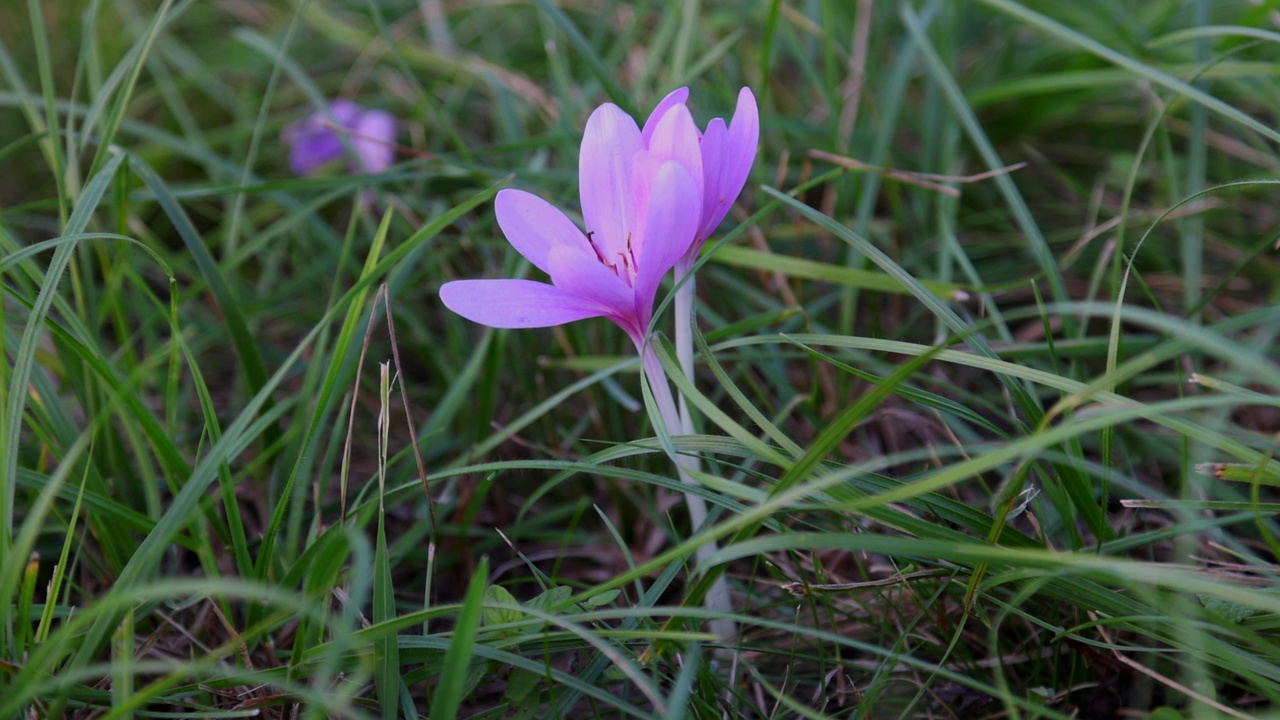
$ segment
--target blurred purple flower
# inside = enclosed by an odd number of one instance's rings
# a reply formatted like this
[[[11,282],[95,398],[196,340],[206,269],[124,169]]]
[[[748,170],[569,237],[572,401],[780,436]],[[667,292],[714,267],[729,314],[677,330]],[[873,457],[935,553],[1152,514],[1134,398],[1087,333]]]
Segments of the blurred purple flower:
[[[547,327],[592,317],[606,317],[625,330],[639,349],[643,345],[660,281],[694,242],[703,219],[703,160],[697,128],[684,104],[674,103],[657,118],[651,118],[643,134],[632,118],[614,105],[606,103],[593,112],[586,125],[580,153],[580,194],[585,233],[559,210],[533,194],[517,190],[502,190],[495,201],[496,219],[506,238],[522,255],[551,278],[551,284],[517,279],[462,280],[442,285],[440,297],[449,309],[475,322],[501,328]]]
[[[742,190],[756,155],[759,135],[759,118],[757,105],[753,93],[744,86],[740,91],[732,120],[727,126],[723,118],[712,118],[704,132],[700,134],[700,150],[702,175],[698,178],[703,186],[701,219],[695,241],[687,251],[686,260],[691,264],[696,258],[703,244],[719,225]],[[684,108],[689,94],[688,87],[672,91],[657,106],[646,122],[642,132],[644,146],[650,146],[653,130],[669,111],[677,107]]]
[[[308,175],[336,159],[347,157],[347,149],[340,134],[345,136],[355,156],[347,166],[351,173],[380,173],[394,163],[395,151],[396,119],[384,110],[365,109],[350,101],[338,100],[331,103],[327,112],[318,112],[285,128],[281,136],[282,140],[290,149],[289,157],[291,170],[298,175]]]

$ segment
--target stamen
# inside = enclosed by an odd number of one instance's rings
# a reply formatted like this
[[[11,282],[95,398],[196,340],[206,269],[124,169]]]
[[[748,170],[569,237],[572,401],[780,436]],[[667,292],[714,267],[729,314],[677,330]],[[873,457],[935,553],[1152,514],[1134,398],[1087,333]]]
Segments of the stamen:
[[[635,257],[632,245],[632,237],[629,231],[626,241],[626,247],[627,253],[630,257],[631,268],[633,269],[633,275],[638,273],[638,264]]]
[[[601,264],[614,270],[616,275],[616,267],[607,261],[605,257],[599,248],[595,243],[592,236],[593,236],[595,231],[586,231],[585,236],[589,245],[595,253],[598,260]]]
[[[595,231],[586,231],[584,235],[600,263],[614,272],[615,276],[621,277],[629,286],[633,286],[633,281],[639,272],[631,240],[631,233],[628,233],[626,241],[626,252],[619,252],[615,254],[620,258],[625,274],[619,272],[618,263],[612,263],[608,261],[598,245],[594,241],[593,236]]]
[[[628,233],[626,241],[626,253],[620,252],[616,254],[621,258],[623,267],[626,271],[626,276],[622,277],[627,283],[629,287],[634,287],[634,280],[638,274],[638,267],[633,250],[631,233]]]

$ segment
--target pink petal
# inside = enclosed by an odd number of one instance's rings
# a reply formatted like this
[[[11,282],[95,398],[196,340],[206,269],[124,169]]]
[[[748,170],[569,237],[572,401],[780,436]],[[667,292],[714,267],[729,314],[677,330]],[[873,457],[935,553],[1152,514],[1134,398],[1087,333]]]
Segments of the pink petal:
[[[296,175],[309,175],[332,161],[346,156],[346,148],[339,134],[351,129],[361,112],[359,106],[347,100],[337,100],[309,116],[286,127],[281,136],[284,143],[290,146],[290,167]]]
[[[519,190],[504,189],[498,193],[495,202],[495,210],[497,221],[504,235],[517,251],[543,272],[552,275],[549,259],[553,248],[562,247],[574,250],[593,262],[597,262],[582,231],[561,211],[538,196]]]
[[[749,174],[757,153],[760,128],[758,110],[754,96],[749,88],[743,87],[740,92],[734,115],[728,129],[727,141],[721,153],[716,191],[718,206],[710,218],[704,217],[704,226],[708,235],[717,227],[739,195]]]
[[[703,169],[698,130],[688,109],[683,105],[679,105],[666,112],[656,126],[647,148],[650,153],[661,162],[674,161],[682,165],[700,188],[703,183]]]
[[[474,322],[497,328],[534,328],[554,326],[582,319],[607,315],[610,310],[588,300],[574,296],[551,285],[527,280],[507,279],[462,280],[445,283],[440,289],[440,300],[452,311]]]
[[[338,124],[347,128],[352,128],[363,111],[361,107],[355,103],[347,100],[334,100],[329,107],[329,111]],[[322,119],[327,119],[327,115],[323,111],[312,116]]]
[[[382,172],[394,164],[395,152],[396,120],[390,113],[380,110],[371,110],[360,114],[352,127],[351,143],[359,161],[361,170],[370,173]]]
[[[605,104],[593,111],[586,125],[579,158],[580,195],[586,229],[604,254],[611,257],[626,250],[626,233],[635,227],[636,211],[630,185],[633,156],[642,149],[640,132],[633,119],[615,105]]]
[[[645,240],[638,256],[639,273],[635,283],[635,313],[643,326],[647,326],[650,319],[657,289],[662,279],[691,245],[699,226],[701,214],[701,189],[685,169],[678,163],[668,161],[658,172],[652,189],[645,225]]]
[[[642,143],[646,148],[650,146],[650,141],[656,126],[669,109],[677,105],[685,105],[690,91],[686,86],[671,92],[660,101],[647,119],[642,132]]]
[[[698,232],[699,241],[704,241],[717,227],[732,203],[727,202],[721,187],[721,176],[725,162],[725,154],[728,138],[728,130],[722,118],[715,118],[709,124],[702,138],[701,153],[705,177],[701,226]]]
[[[645,228],[650,197],[659,171],[664,163],[648,151],[641,151],[634,156],[631,183],[631,190],[636,207],[637,217],[631,240],[631,252],[638,254],[642,249],[646,235]]]
[[[290,147],[289,160],[291,171],[297,175],[309,175],[333,160],[343,157],[345,153],[344,147],[334,131],[316,121],[309,119],[286,127],[281,139]]]

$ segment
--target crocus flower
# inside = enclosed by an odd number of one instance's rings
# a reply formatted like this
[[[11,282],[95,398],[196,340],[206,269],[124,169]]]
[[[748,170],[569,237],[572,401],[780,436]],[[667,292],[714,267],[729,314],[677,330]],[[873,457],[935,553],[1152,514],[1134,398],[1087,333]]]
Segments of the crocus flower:
[[[564,213],[533,194],[517,190],[502,190],[495,200],[496,221],[509,242],[531,263],[550,277],[551,283],[514,279],[460,280],[443,284],[440,297],[449,309],[477,323],[500,328],[548,327],[591,317],[606,317],[623,328],[640,349],[648,328],[659,283],[693,243],[702,221],[704,184],[698,131],[687,109],[681,103],[668,108],[642,132],[633,119],[613,104],[604,104],[590,115],[583,137],[579,159],[580,195],[585,229],[579,229]]]
[[[644,344],[661,279],[685,257],[696,256],[702,242],[720,222],[741,189],[754,157],[758,125],[753,96],[744,88],[731,129],[718,119],[700,134],[684,102],[689,92],[685,88],[667,96],[640,130],[632,118],[610,103],[599,107],[588,120],[579,155],[580,199],[585,230],[538,196],[518,190],[501,190],[495,201],[496,221],[509,242],[531,263],[549,276],[551,283],[515,279],[461,280],[443,284],[439,297],[449,309],[473,321],[499,328],[547,327],[592,317],[606,317],[622,328],[635,343],[662,422],[670,434],[682,431],[682,420],[662,366],[652,346]],[[722,576],[707,594],[708,607],[722,613],[732,609],[728,588]],[[708,518],[705,501],[695,493],[684,494],[694,528],[701,528]],[[695,486],[696,457],[675,457],[681,482]],[[732,620],[712,621],[715,634],[728,637],[736,634]],[[697,556],[703,561],[717,550],[714,539],[698,545]],[[748,152],[745,158],[733,157],[734,152]]]
[[[703,244],[724,218],[743,188],[757,152],[759,133],[759,118],[757,105],[753,93],[744,86],[740,91],[734,115],[727,126],[723,118],[713,118],[700,135],[700,151],[703,192],[703,203],[698,232],[686,255],[689,262],[696,258]],[[671,92],[657,106],[646,122],[642,135],[643,143],[648,146],[653,131],[666,114],[676,108],[684,108],[690,91],[685,87]]]
[[[282,134],[282,140],[290,149],[290,167],[296,175],[308,175],[334,160],[347,157],[347,147],[344,143],[343,134],[355,156],[348,166],[350,172],[379,173],[394,164],[395,152],[396,119],[389,112],[375,109],[365,109],[350,101],[338,100],[330,104],[327,112],[317,112],[306,118],[287,127]]]

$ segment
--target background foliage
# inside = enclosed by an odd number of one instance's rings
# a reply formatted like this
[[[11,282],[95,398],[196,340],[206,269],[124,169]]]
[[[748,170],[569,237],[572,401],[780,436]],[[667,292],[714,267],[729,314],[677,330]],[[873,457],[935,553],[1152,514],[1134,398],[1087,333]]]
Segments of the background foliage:
[[[0,5],[0,349],[0,714],[4,716],[600,717],[1261,717],[1280,699],[1276,572],[1276,276],[1278,5],[1184,0],[745,1],[311,2],[31,0]],[[650,426],[625,338],[604,321],[522,333],[477,328],[442,309],[435,292],[446,279],[531,272],[497,232],[490,203],[497,188],[518,185],[575,208],[577,145],[586,114],[604,100],[643,116],[666,91],[687,83],[699,119],[728,114],[743,84],[761,100],[762,145],[751,181],[697,274],[704,345],[696,388],[683,386],[701,415],[701,433],[672,444],[707,461],[714,527],[696,535],[684,517],[672,464]],[[399,164],[378,176],[289,176],[281,129],[339,96],[401,117]],[[733,586],[740,637],[708,636],[700,596],[721,571]],[[714,534],[724,549],[695,568],[692,549]]]

